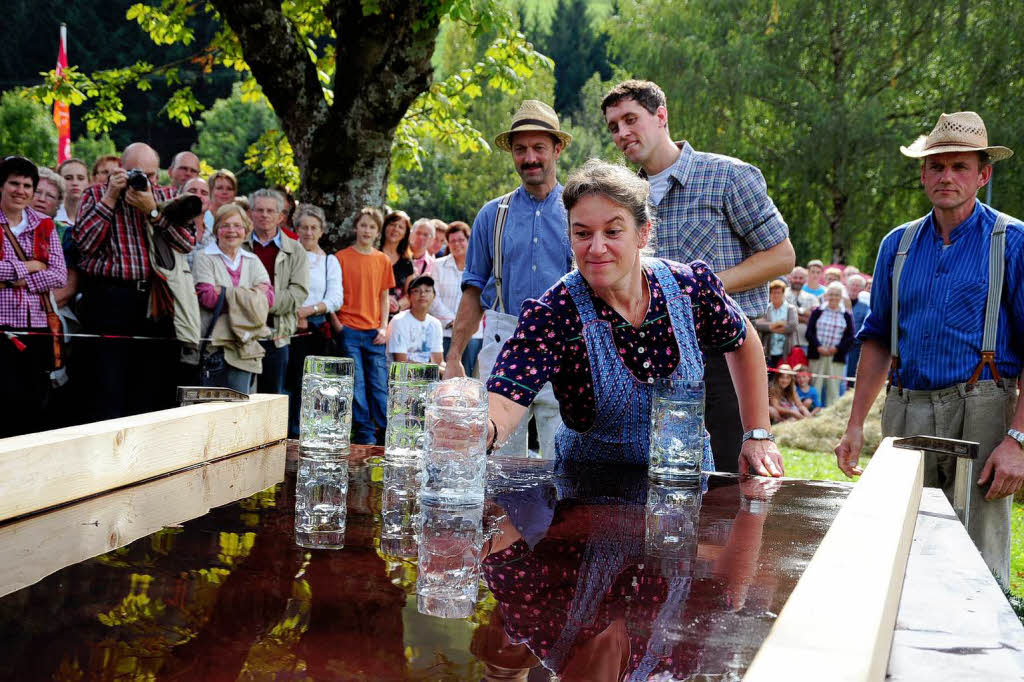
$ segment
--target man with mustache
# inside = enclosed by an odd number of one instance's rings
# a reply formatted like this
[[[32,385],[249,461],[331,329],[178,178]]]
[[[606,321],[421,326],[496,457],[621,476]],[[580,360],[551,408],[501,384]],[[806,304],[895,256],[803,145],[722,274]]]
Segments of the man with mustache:
[[[462,354],[486,310],[484,344],[477,361],[481,378],[488,375],[505,341],[515,329],[523,300],[537,298],[572,268],[572,252],[569,244],[567,216],[562,201],[562,186],[556,179],[557,159],[573,138],[560,129],[557,115],[549,105],[536,100],[526,100],[514,116],[510,129],[495,137],[495,145],[510,153],[523,184],[508,194],[491,200],[478,213],[473,225],[462,282],[463,295],[457,310],[444,378],[463,376]],[[524,454],[526,450],[526,424],[532,412],[536,420],[542,458],[554,458],[554,432],[561,422],[558,405],[550,384],[545,384],[519,428],[509,439],[506,448],[512,454]]]
[[[641,166],[641,174],[649,180],[657,217],[655,245],[656,256],[686,263],[700,259],[708,264],[750,320],[762,316],[768,305],[768,282],[789,273],[795,264],[795,253],[789,238],[789,229],[767,192],[765,180],[758,168],[734,158],[694,150],[687,141],[675,142],[668,131],[667,99],[661,88],[651,81],[627,80],[613,87],[601,102],[602,112],[613,140],[629,162]],[[737,456],[744,440],[772,438],[763,428],[743,433],[737,398],[724,353],[708,353],[705,358],[706,422],[718,471],[737,471]],[[748,333],[755,333],[748,320]]]

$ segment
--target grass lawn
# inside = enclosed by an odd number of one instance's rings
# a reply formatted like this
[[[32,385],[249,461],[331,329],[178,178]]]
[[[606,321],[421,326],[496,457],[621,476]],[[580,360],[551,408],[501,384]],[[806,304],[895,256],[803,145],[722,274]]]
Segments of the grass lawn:
[[[781,447],[787,477],[823,480],[850,481],[836,466],[834,455],[830,453],[810,452],[791,448]],[[1014,502],[1012,512],[1011,569],[1011,593],[1020,602],[1024,602],[1024,503]],[[861,467],[867,466],[867,459],[862,458]]]

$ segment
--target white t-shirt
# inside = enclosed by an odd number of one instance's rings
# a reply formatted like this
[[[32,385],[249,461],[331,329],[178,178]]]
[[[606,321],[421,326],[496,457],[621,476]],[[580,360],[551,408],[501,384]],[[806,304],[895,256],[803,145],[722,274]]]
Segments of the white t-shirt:
[[[423,321],[416,319],[408,309],[394,316],[388,324],[387,339],[387,352],[392,353],[403,353],[407,355],[407,361],[431,363],[431,353],[443,353],[443,336],[441,323],[438,319],[428,314]]]
[[[669,187],[669,182],[671,175],[672,165],[654,175],[649,175],[648,179],[650,186],[650,200],[656,206],[660,204]]]
[[[21,221],[17,224],[10,227],[15,236],[18,237],[27,229],[28,225],[27,213],[23,211]]]

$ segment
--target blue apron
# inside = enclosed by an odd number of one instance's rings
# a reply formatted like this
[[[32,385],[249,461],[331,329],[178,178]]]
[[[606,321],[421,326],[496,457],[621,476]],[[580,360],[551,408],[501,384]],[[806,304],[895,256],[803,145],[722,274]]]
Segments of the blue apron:
[[[631,373],[615,346],[611,324],[598,318],[584,280],[577,269],[562,277],[583,323],[583,335],[590,363],[595,394],[596,414],[593,426],[585,432],[579,432],[561,424],[555,434],[556,470],[561,463],[570,462],[647,465],[649,456],[652,394],[652,386],[639,380]],[[659,259],[645,259],[645,264],[651,266],[665,298],[679,353],[679,363],[669,378],[696,381],[703,381],[703,358],[696,339],[690,297],[682,292],[670,269]],[[710,444],[710,438],[705,431],[702,467],[703,472],[715,471]]]

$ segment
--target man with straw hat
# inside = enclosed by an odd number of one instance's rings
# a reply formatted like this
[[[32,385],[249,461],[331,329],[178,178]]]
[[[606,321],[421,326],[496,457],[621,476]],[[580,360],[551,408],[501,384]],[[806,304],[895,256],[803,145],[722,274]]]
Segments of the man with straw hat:
[[[980,442],[979,477],[969,483],[970,511],[968,530],[997,579],[1007,588],[1011,499],[1024,480],[1024,411],[1016,399],[1016,385],[1024,357],[1024,225],[977,200],[976,193],[991,179],[991,164],[1012,156],[1010,148],[989,145],[984,121],[974,112],[943,113],[931,133],[900,149],[905,156],[921,160],[920,181],[933,208],[927,215],[896,228],[882,240],[875,268],[870,311],[858,336],[863,343],[852,410],[845,435],[835,450],[839,467],[849,476],[861,473],[858,465],[864,419],[888,374],[889,384],[882,424],[885,436],[932,435]],[[942,488],[951,501],[956,465],[953,457],[926,455],[924,485]]]
[[[486,311],[484,341],[477,366],[481,377],[486,377],[506,340],[515,330],[522,303],[529,298],[538,298],[572,268],[572,252],[569,244],[567,219],[562,200],[562,186],[556,179],[557,159],[573,138],[560,129],[557,115],[549,105],[536,100],[525,100],[514,116],[509,129],[497,135],[494,141],[498,148],[511,153],[515,168],[522,181],[518,188],[485,204],[474,220],[462,282],[463,293],[454,323],[451,343],[447,357],[446,378],[465,375],[461,360],[464,349]],[[545,384],[530,408],[536,420],[542,458],[554,458],[554,431],[561,422],[558,405],[550,384]],[[508,441],[504,449],[512,454],[525,454],[528,412],[519,428]]]

